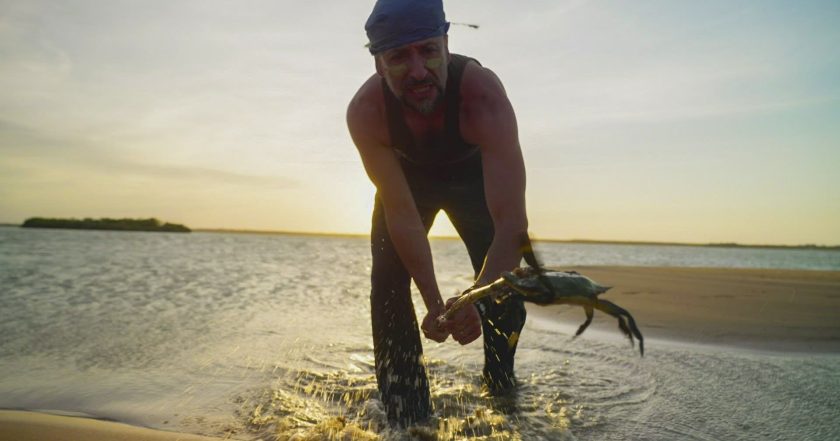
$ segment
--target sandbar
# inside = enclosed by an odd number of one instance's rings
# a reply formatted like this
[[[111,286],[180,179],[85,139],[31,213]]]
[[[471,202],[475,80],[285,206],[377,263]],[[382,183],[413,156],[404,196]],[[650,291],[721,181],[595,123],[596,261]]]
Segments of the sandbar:
[[[645,338],[665,339],[691,343],[720,345],[762,350],[793,352],[827,352],[840,353],[840,271],[647,267],[580,266],[560,269],[577,271],[612,289],[600,296],[628,310],[634,317]],[[581,307],[563,306],[538,307],[529,305],[528,312],[574,324],[581,324],[585,317]],[[591,328],[618,333],[616,320],[597,310]]]

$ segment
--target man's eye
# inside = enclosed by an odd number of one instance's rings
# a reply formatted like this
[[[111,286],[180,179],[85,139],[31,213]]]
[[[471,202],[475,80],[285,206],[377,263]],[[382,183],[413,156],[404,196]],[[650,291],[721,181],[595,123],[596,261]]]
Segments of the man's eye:
[[[401,54],[395,54],[388,57],[387,58],[388,63],[391,64],[398,64],[404,61],[405,61],[406,57],[405,54],[399,53]]]

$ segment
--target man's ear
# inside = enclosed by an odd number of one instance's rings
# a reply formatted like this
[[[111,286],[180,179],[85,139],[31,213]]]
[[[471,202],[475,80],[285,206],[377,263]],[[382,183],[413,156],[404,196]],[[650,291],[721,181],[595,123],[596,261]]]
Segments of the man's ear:
[[[375,67],[376,71],[379,76],[384,77],[384,67],[382,64],[381,57],[377,56],[374,56],[375,63]]]

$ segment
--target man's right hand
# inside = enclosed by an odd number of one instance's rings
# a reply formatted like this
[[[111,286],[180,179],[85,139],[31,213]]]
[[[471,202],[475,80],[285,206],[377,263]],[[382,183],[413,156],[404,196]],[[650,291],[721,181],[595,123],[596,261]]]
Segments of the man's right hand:
[[[421,328],[425,336],[430,339],[439,343],[444,342],[449,336],[450,332],[440,325],[438,318],[444,313],[445,309],[441,307],[442,308],[432,308],[425,316],[422,323]]]

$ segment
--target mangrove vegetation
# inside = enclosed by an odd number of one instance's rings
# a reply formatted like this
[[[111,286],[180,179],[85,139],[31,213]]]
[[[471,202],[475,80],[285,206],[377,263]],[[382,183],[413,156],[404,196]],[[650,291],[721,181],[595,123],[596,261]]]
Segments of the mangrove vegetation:
[[[46,228],[69,229],[98,230],[135,231],[174,232],[191,232],[189,228],[180,224],[164,223],[155,218],[141,219],[131,219],[127,218],[119,219],[104,218],[96,219],[88,218],[80,219],[42,218],[37,217],[26,219],[21,226],[27,228]]]

